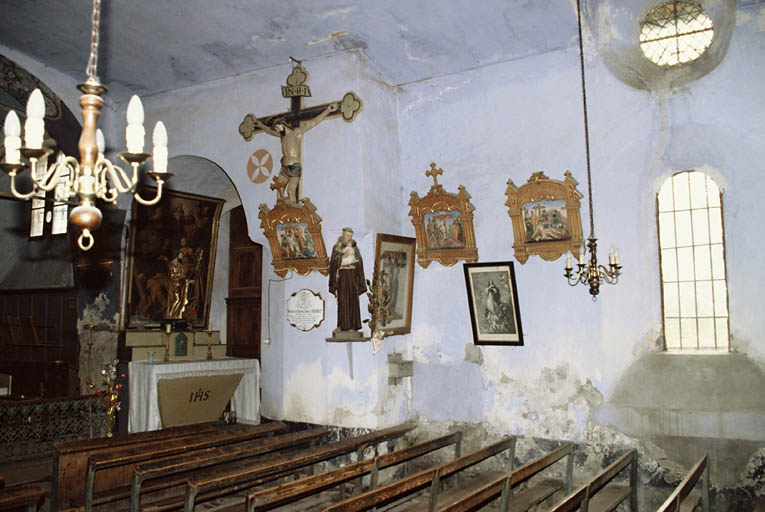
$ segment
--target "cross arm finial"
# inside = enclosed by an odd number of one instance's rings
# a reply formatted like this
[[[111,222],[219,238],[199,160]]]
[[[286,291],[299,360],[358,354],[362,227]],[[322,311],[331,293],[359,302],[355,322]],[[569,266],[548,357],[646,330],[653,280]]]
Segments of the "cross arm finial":
[[[426,176],[432,177],[434,180],[434,186],[438,186],[437,176],[443,174],[443,170],[441,168],[437,168],[435,163],[431,162],[429,171],[426,171]]]

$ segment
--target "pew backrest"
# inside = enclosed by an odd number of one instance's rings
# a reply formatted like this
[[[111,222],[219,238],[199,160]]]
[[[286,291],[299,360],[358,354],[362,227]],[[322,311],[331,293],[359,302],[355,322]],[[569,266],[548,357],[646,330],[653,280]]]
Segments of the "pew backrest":
[[[198,437],[194,436],[171,440],[157,441],[137,446],[132,445],[118,448],[114,451],[91,456],[88,461],[83,502],[85,512],[89,512],[93,509],[95,492],[116,487],[125,482],[129,482],[136,465],[147,461],[203,449],[243,442],[287,430],[282,422],[270,422],[253,426],[210,432]],[[96,476],[99,472],[101,476],[96,487]]]
[[[446,504],[439,509],[443,512],[465,512],[479,510],[495,499],[500,498],[500,510],[503,512],[514,509],[519,500],[528,500],[537,502],[564,487],[570,492],[572,483],[574,443],[567,443],[550,452],[529,462],[505,475],[469,492],[453,503]],[[534,477],[563,458],[568,456],[565,485],[562,481],[546,481],[539,484],[535,490],[530,489],[526,492],[513,495],[512,490],[523,482],[527,482]]]
[[[551,512],[570,512],[578,509],[582,512],[588,512],[593,504],[591,500],[600,492],[618,475],[627,468],[629,468],[629,486],[611,486],[612,491],[607,497],[605,491],[599,496],[604,498],[597,508],[598,512],[613,510],[625,500],[629,499],[629,508],[631,512],[637,512],[637,451],[632,449],[611,464],[589,482],[570,495],[554,508]]]
[[[154,491],[184,482],[186,480],[171,479],[165,478],[171,476],[194,471],[247,458],[248,459],[279,450],[298,447],[307,443],[313,444],[321,438],[329,434],[329,430],[325,428],[315,428],[262,439],[257,439],[239,444],[210,448],[186,454],[175,456],[136,466],[133,476],[130,492],[130,512],[139,512],[142,487],[146,483],[159,478],[163,479],[161,486],[153,486],[150,491]],[[123,496],[113,496],[114,500]]]
[[[187,483],[184,500],[184,510],[190,512],[194,510],[198,495],[222,495],[229,491],[237,491],[251,487],[253,482],[260,478],[291,471],[353,452],[357,453],[360,461],[366,448],[401,437],[415,428],[415,424],[404,424],[389,428],[371,432],[367,434],[297,452],[288,456],[264,456],[258,464],[238,465],[213,470],[190,478]],[[150,506],[147,510],[153,510]]]
[[[690,497],[701,504],[703,512],[709,512],[709,478],[708,455],[704,455],[691,469],[684,479],[680,483],[665,501],[658,510],[658,512],[675,512],[680,510],[681,504]],[[702,487],[700,499],[693,491],[699,479],[702,479]]]
[[[455,458],[460,457],[462,432],[456,432],[449,435],[444,436],[370,459],[361,460],[355,463],[320,474],[250,493],[247,497],[246,506],[246,512],[263,512],[295,502],[307,497],[368,474],[370,475],[370,489],[377,488],[379,471],[388,468],[407,462],[453,444],[455,448]]]
[[[507,450],[510,450],[510,460],[513,461],[516,437],[509,437],[491,445],[432,468],[422,471],[410,476],[325,508],[323,512],[355,512],[368,510],[388,504],[420,491],[430,486],[431,490],[431,510],[434,504],[433,498],[437,496],[437,490],[442,480],[456,474],[465,469]]]
[[[36,512],[37,508],[43,504],[45,496],[45,492],[40,486],[32,485],[17,485],[6,487],[0,490],[0,510],[17,510],[23,507],[26,512]]]
[[[199,435],[216,430],[212,423],[203,423],[124,435],[118,434],[113,437],[98,438],[55,443],[53,449],[52,487],[51,494],[51,509],[55,511],[69,506],[69,500],[74,497],[81,498],[84,491],[88,458],[92,455],[109,452],[117,447],[144,443],[166,439],[175,439],[183,437]]]

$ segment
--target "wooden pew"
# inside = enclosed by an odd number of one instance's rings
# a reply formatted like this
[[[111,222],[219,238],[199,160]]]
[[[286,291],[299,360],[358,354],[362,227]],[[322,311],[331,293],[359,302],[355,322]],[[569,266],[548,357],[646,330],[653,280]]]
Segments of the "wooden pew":
[[[594,511],[601,512],[609,512],[615,510],[620,503],[629,499],[629,511],[637,512],[637,450],[632,449],[611,464],[588,483],[569,496],[552,510],[552,512],[570,512],[578,509],[582,512]],[[629,466],[629,485],[607,484]]]
[[[454,445],[456,459],[460,456],[462,432],[455,433],[425,442],[370,459],[362,460],[346,466],[317,475],[257,491],[249,494],[246,501],[246,512],[265,512],[300,500],[366,475],[370,475],[370,486],[373,490],[377,485],[379,471],[414,459],[444,447]]]
[[[156,501],[140,508],[145,512],[160,512],[177,508],[182,505],[185,510],[192,511],[197,503],[251,488],[258,484],[312,465],[351,453],[355,451],[361,459],[366,448],[397,438],[416,428],[414,424],[404,424],[337,442],[291,453],[287,455],[279,454],[269,454],[262,457],[254,464],[248,461],[229,464],[225,467],[202,471],[187,481],[185,495],[180,501],[174,497]]]
[[[140,465],[135,468],[131,485],[113,489],[94,498],[94,505],[130,497],[130,512],[138,512],[140,508],[141,495],[183,484],[194,471],[247,458],[251,459],[260,455],[289,448],[296,448],[307,443],[313,444],[331,431],[324,428],[315,428],[282,435],[226,446],[205,449]]]
[[[157,441],[140,445],[131,445],[120,447],[114,450],[89,457],[87,467],[83,504],[85,512],[92,512],[95,492],[118,487],[125,482],[129,482],[136,465],[150,460],[213,447],[234,444],[254,439],[286,430],[286,425],[280,422],[271,422],[254,426],[246,425],[238,425],[234,428],[217,430],[212,432],[207,432],[199,436],[190,436],[176,439]],[[101,475],[96,486],[96,476]]]
[[[431,511],[438,496],[438,488],[441,481],[506,450],[510,450],[510,461],[514,456],[516,437],[510,437],[482,449],[460,457],[454,460],[420,472],[392,483],[330,506],[324,509],[324,512],[354,512],[368,510],[394,502],[430,487],[431,491]]]
[[[658,510],[660,512],[692,511],[698,506],[702,507],[703,512],[709,512],[709,478],[708,455],[704,455],[693,467],[688,474],[671,494]],[[701,492],[694,491],[694,487],[703,475]]]
[[[23,508],[28,512],[36,512],[39,506],[43,504],[45,496],[45,492],[41,487],[34,485],[19,485],[15,486],[3,487],[0,491],[0,510],[17,510]]]
[[[83,496],[88,458],[92,455],[109,452],[117,447],[144,443],[166,439],[173,439],[216,431],[215,426],[211,423],[202,423],[153,431],[130,434],[118,434],[111,438],[99,438],[84,440],[61,442],[54,444],[52,475],[51,510],[55,512],[61,508],[68,507],[70,499],[74,497],[79,499]]]
[[[573,458],[573,453],[575,446],[571,443],[567,443],[551,452],[532,461],[513,471],[509,474],[493,481],[455,500],[444,500],[447,504],[439,503],[438,510],[445,512],[463,512],[479,510],[495,499],[500,498],[500,512],[525,511],[534,507],[558,491],[565,489],[570,493],[572,488]],[[542,471],[563,458],[568,455],[566,482],[556,479],[544,479],[517,493],[513,492],[514,488],[536,476]],[[431,510],[437,509],[432,506]]]

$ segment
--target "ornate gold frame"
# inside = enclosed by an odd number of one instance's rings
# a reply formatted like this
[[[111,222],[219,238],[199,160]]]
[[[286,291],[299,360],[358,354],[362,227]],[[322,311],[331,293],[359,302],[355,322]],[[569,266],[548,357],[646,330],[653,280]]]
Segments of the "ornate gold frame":
[[[516,187],[512,180],[508,180],[505,194],[507,198],[505,204],[508,208],[508,214],[512,220],[514,239],[514,256],[521,264],[525,264],[529,256],[536,254],[546,261],[554,261],[566,252],[570,251],[577,255],[584,244],[580,213],[580,201],[583,196],[577,189],[578,182],[573,178],[570,172],[566,170],[563,181],[549,179],[543,172],[534,172],[526,183],[520,187]],[[563,239],[531,241],[525,236],[525,227],[522,215],[522,209],[525,204],[555,200],[564,200],[569,232],[569,236]]]
[[[470,202],[471,197],[462,184],[458,188],[458,193],[447,193],[437,180],[437,176],[443,174],[443,170],[439,168],[432,162],[429,170],[424,174],[433,178],[434,182],[427,195],[421,198],[415,191],[411,191],[409,204],[410,208],[409,214],[416,233],[416,248],[417,261],[423,268],[427,268],[431,261],[437,261],[445,266],[452,266],[460,260],[470,263],[478,262],[478,251],[476,245],[473,224],[473,213],[475,208]],[[452,248],[430,248],[425,222],[425,218],[427,214],[439,212],[459,212],[459,223],[461,224],[464,247]]]
[[[322,219],[316,212],[316,208],[307,197],[302,198],[302,207],[288,206],[282,191],[283,185],[275,183],[270,187],[278,189],[279,196],[273,209],[269,209],[265,203],[259,205],[260,212],[261,226],[269,242],[272,254],[272,263],[275,273],[284,278],[289,270],[293,270],[301,275],[307,275],[315,269],[325,276],[329,274],[329,262],[321,231],[321,223]],[[285,258],[277,233],[277,226],[284,224],[298,224],[304,223],[313,240],[315,257]]]

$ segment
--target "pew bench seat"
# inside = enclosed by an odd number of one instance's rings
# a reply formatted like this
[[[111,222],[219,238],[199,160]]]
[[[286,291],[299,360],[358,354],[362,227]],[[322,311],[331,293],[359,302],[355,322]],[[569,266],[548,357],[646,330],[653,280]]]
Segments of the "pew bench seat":
[[[0,491],[0,510],[13,510],[24,509],[28,512],[35,512],[43,503],[45,499],[45,492],[42,487],[35,485],[14,485],[16,486],[3,487]]]

